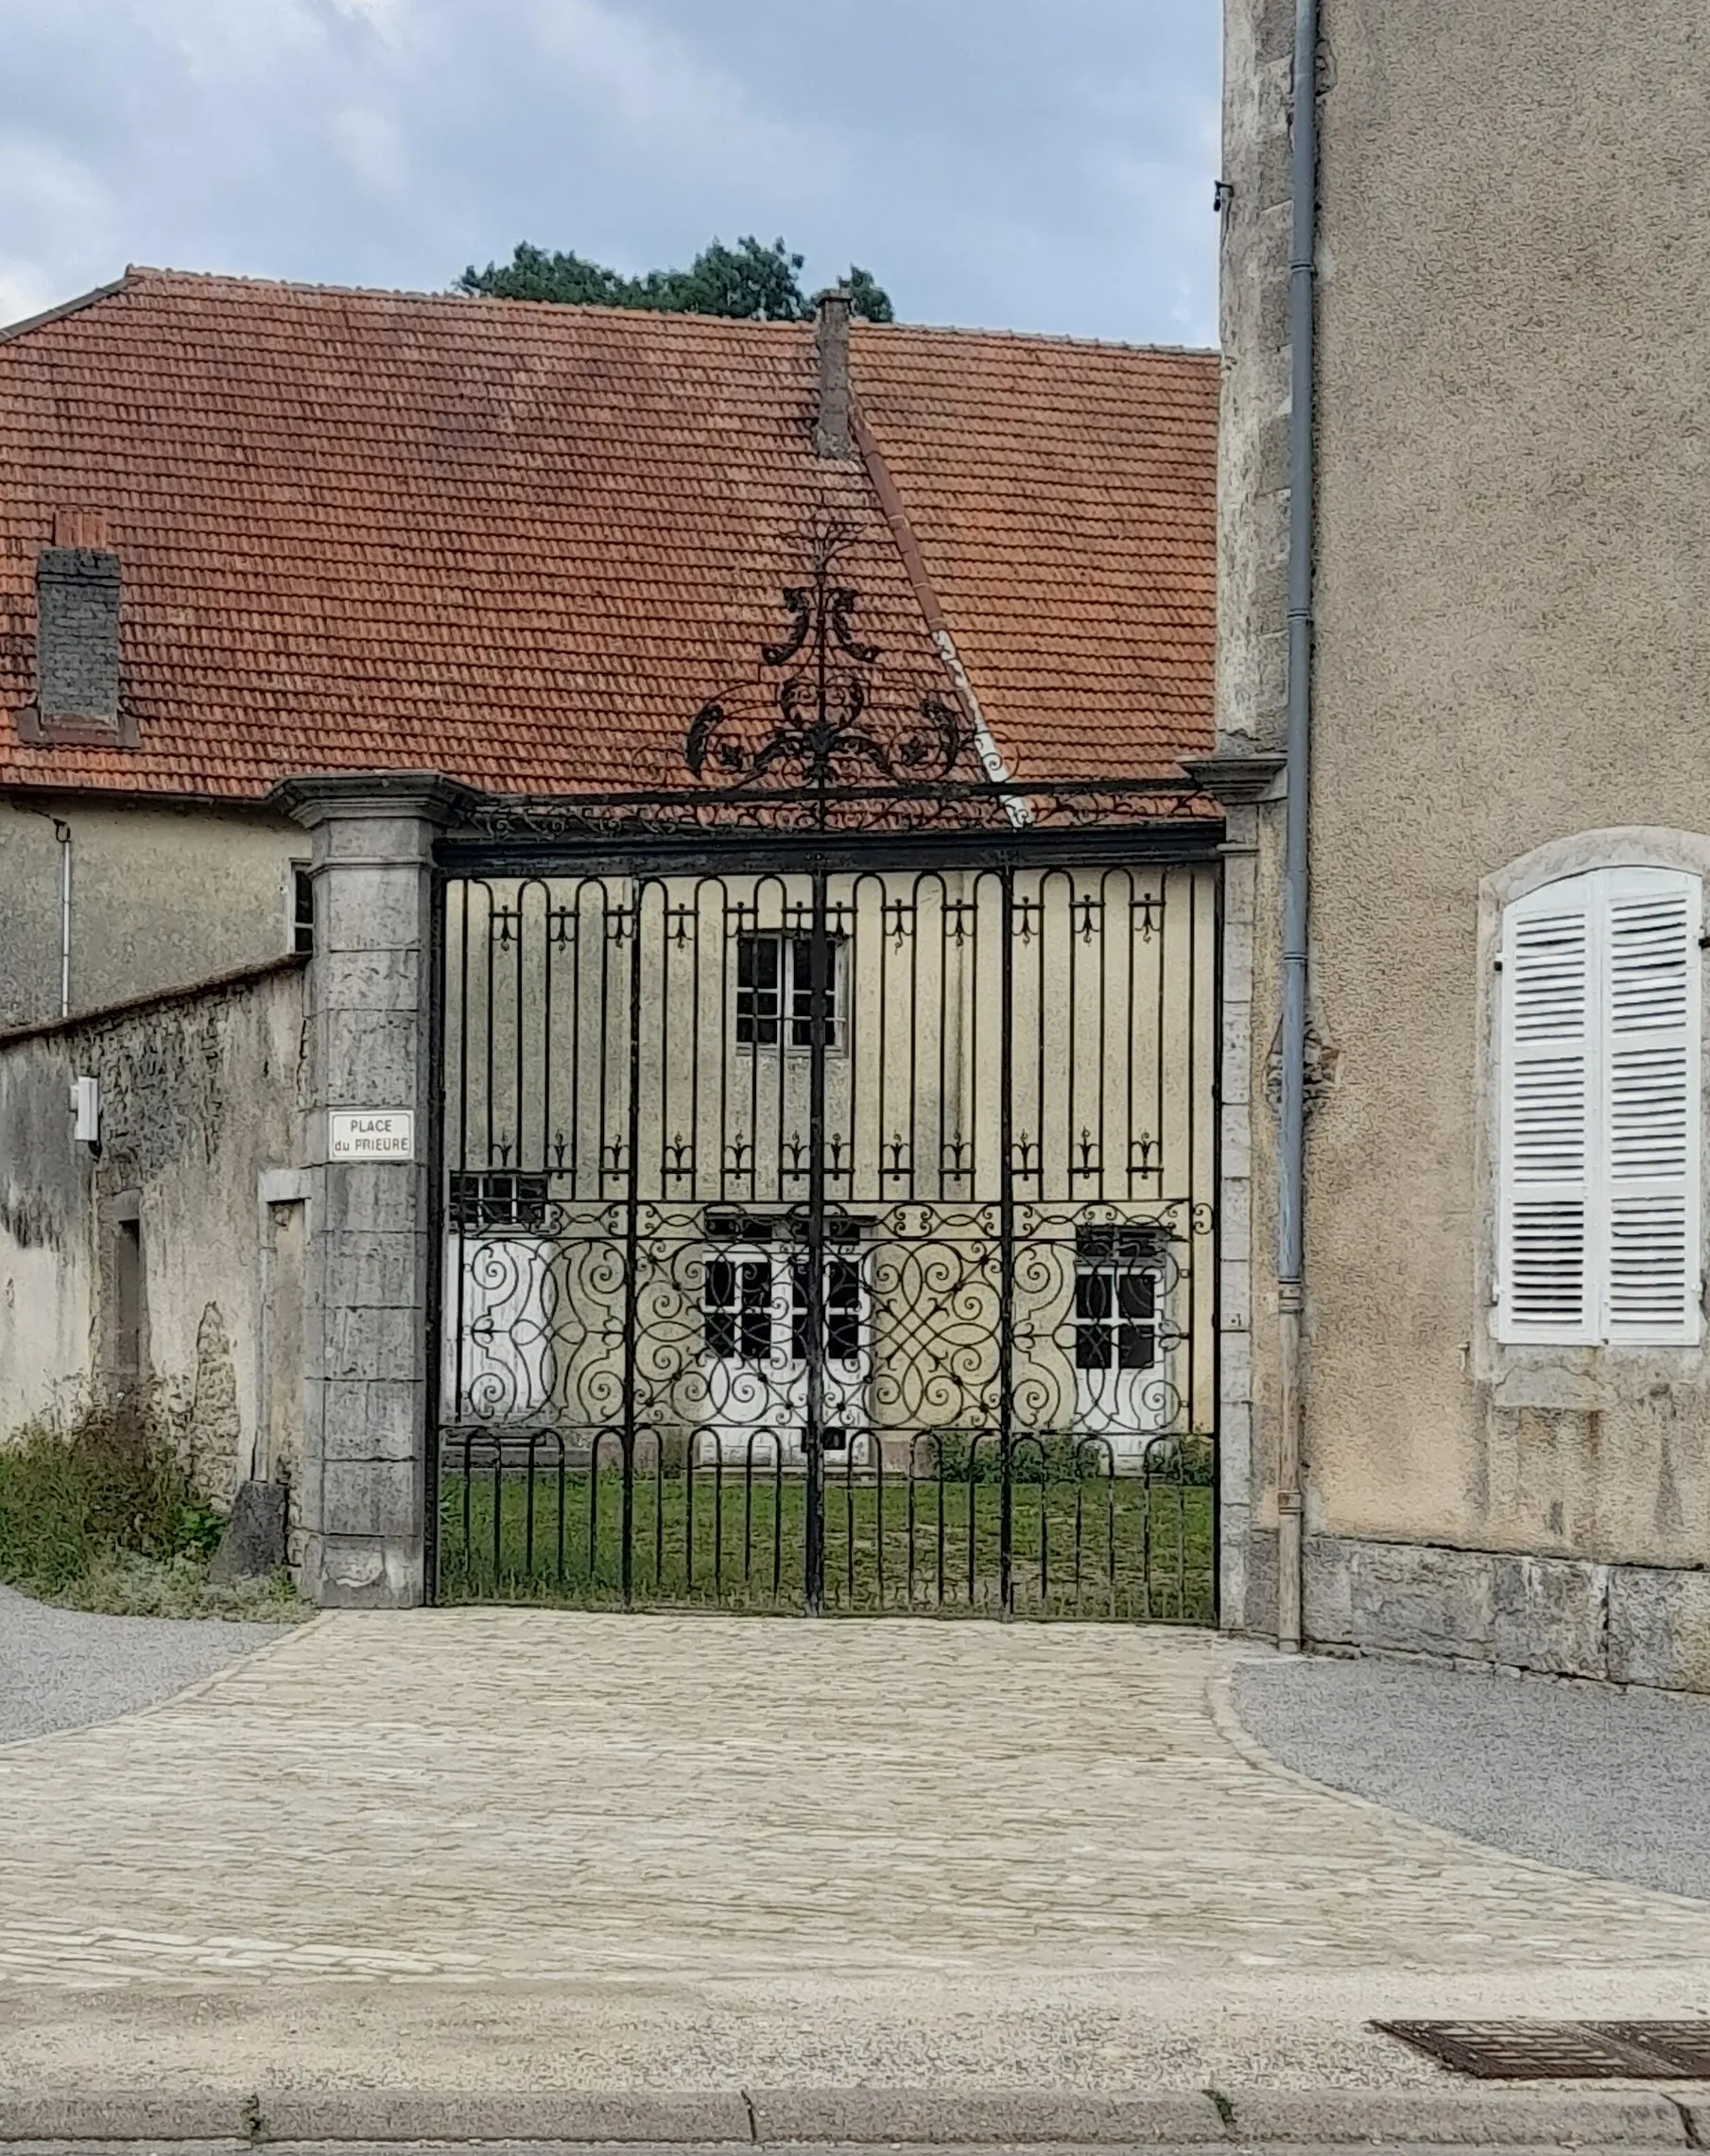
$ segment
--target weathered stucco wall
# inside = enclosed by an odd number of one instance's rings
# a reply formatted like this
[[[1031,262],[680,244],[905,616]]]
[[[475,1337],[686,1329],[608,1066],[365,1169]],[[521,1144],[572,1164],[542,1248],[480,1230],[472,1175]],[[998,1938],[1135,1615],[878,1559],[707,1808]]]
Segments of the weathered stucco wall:
[[[1312,860],[1312,998],[1330,1078],[1309,1123],[1306,1206],[1308,1632],[1536,1662],[1564,1575],[1504,1573],[1359,1555],[1383,1543],[1541,1555],[1570,1562],[1589,1664],[1631,1676],[1595,1638],[1624,1624],[1597,1567],[1698,1567],[1710,1556],[1710,1389],[1701,1354],[1580,1350],[1571,1390],[1496,1369],[1487,1350],[1489,1203],[1482,1049],[1490,880],[1536,846],[1615,826],[1710,834],[1710,617],[1703,551],[1710,368],[1710,166],[1702,155],[1703,12],[1684,0],[1650,0],[1615,13],[1587,0],[1450,0],[1425,10],[1392,0],[1324,0],[1321,65],[1319,500]],[[1284,625],[1264,430],[1287,353],[1280,295],[1287,261],[1286,11],[1265,0],[1230,0],[1228,121],[1237,193],[1226,236],[1223,744],[1275,744],[1267,629]],[[1262,810],[1252,1061],[1256,1094],[1277,1019],[1273,964],[1280,810]],[[1275,1420],[1265,1405],[1275,1352],[1267,1205],[1257,1220],[1255,1524],[1263,1530]],[[1273,1118],[1255,1113],[1255,1191],[1271,1189]],[[1661,1682],[1700,1682],[1692,1656],[1675,1650]],[[1265,1626],[1266,1579],[1248,1613]]]
[[[61,855],[52,819],[60,818],[73,834],[72,1009],[86,1010],[267,961],[290,949],[291,864],[307,865],[304,833],[285,819],[264,815],[102,802],[88,796],[44,798],[31,809],[14,795],[0,798],[0,895],[7,933],[0,942],[0,1029],[44,1022],[60,1012]]]
[[[202,1488],[224,1499],[251,1470],[263,1397],[263,1248],[269,1236],[267,1175],[292,1171],[299,1157],[302,991],[301,965],[287,960],[235,981],[0,1040],[0,1442],[35,1416],[67,1412],[117,1381],[121,1246],[128,1238],[140,1253],[142,1375],[171,1415]],[[100,1154],[76,1140],[68,1096],[76,1076],[97,1078],[102,1101]]]

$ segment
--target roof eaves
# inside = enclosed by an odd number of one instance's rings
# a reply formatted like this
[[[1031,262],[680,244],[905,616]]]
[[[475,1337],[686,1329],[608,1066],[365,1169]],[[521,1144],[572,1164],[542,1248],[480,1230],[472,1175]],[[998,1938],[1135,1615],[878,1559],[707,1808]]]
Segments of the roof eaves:
[[[87,309],[95,303],[123,290],[135,280],[130,268],[123,277],[30,317],[0,327],[0,343],[5,343]]]

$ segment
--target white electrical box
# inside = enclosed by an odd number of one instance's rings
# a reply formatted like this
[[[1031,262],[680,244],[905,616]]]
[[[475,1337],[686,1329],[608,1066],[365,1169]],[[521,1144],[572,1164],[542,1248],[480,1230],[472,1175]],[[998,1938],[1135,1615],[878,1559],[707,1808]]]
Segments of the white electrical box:
[[[79,1076],[74,1079],[70,1099],[70,1103],[75,1118],[75,1136],[79,1142],[97,1143],[100,1135],[100,1098],[98,1079],[92,1076]]]

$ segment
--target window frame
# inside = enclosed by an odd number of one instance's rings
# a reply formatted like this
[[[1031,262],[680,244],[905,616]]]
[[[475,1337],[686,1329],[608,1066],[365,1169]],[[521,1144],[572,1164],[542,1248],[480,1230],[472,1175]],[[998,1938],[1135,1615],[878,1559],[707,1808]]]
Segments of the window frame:
[[[1639,1383],[1650,1357],[1702,1353],[1705,1337],[1705,885],[1710,876],[1710,837],[1636,826],[1551,841],[1481,882],[1482,1186],[1485,1224],[1477,1268],[1485,1321],[1475,1330],[1474,1367],[1484,1381],[1508,1385],[1515,1405],[1554,1402],[1566,1372],[1610,1370],[1612,1390],[1585,1394],[1589,1406]],[[1515,1196],[1509,1151],[1515,1136],[1510,1112],[1516,1065],[1510,1030],[1512,930],[1552,890],[1580,882],[1587,924],[1583,1191],[1585,1252],[1580,1319],[1557,1325],[1514,1317],[1504,1274]],[[1688,887],[1685,1066],[1680,1091],[1687,1105],[1684,1161],[1678,1184],[1684,1199],[1684,1272],[1681,1320],[1620,1319],[1612,1308],[1618,1273],[1613,1248],[1617,1206],[1635,1198],[1613,1172],[1613,1069],[1622,1030],[1614,1022],[1617,992],[1606,943],[1617,906],[1631,906],[1637,889],[1626,873],[1632,871],[1666,871]]]
[[[812,1054],[812,979],[797,980],[803,959],[811,967],[812,935],[798,928],[739,929],[734,938],[735,962],[733,1044],[738,1053],[803,1056]],[[848,1046],[849,940],[836,931],[826,938],[831,975],[825,1046],[827,1055],[843,1055]],[[777,953],[776,979],[771,985],[743,981],[745,953],[769,945]],[[768,993],[777,999],[775,1011],[743,1010],[743,997]],[[743,1026],[776,1026],[777,1038],[758,1039],[744,1036]]]
[[[286,929],[292,956],[312,957],[315,949],[314,883],[311,863],[294,859],[287,866],[285,891]]]

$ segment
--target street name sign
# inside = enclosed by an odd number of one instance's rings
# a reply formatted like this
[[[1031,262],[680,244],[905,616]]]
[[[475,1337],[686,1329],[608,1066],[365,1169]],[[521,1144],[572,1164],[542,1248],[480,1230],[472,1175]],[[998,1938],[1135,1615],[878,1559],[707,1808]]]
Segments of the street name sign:
[[[414,1157],[414,1112],[407,1110],[364,1110],[360,1111],[334,1111],[329,1112],[329,1158],[334,1161],[411,1161]]]

